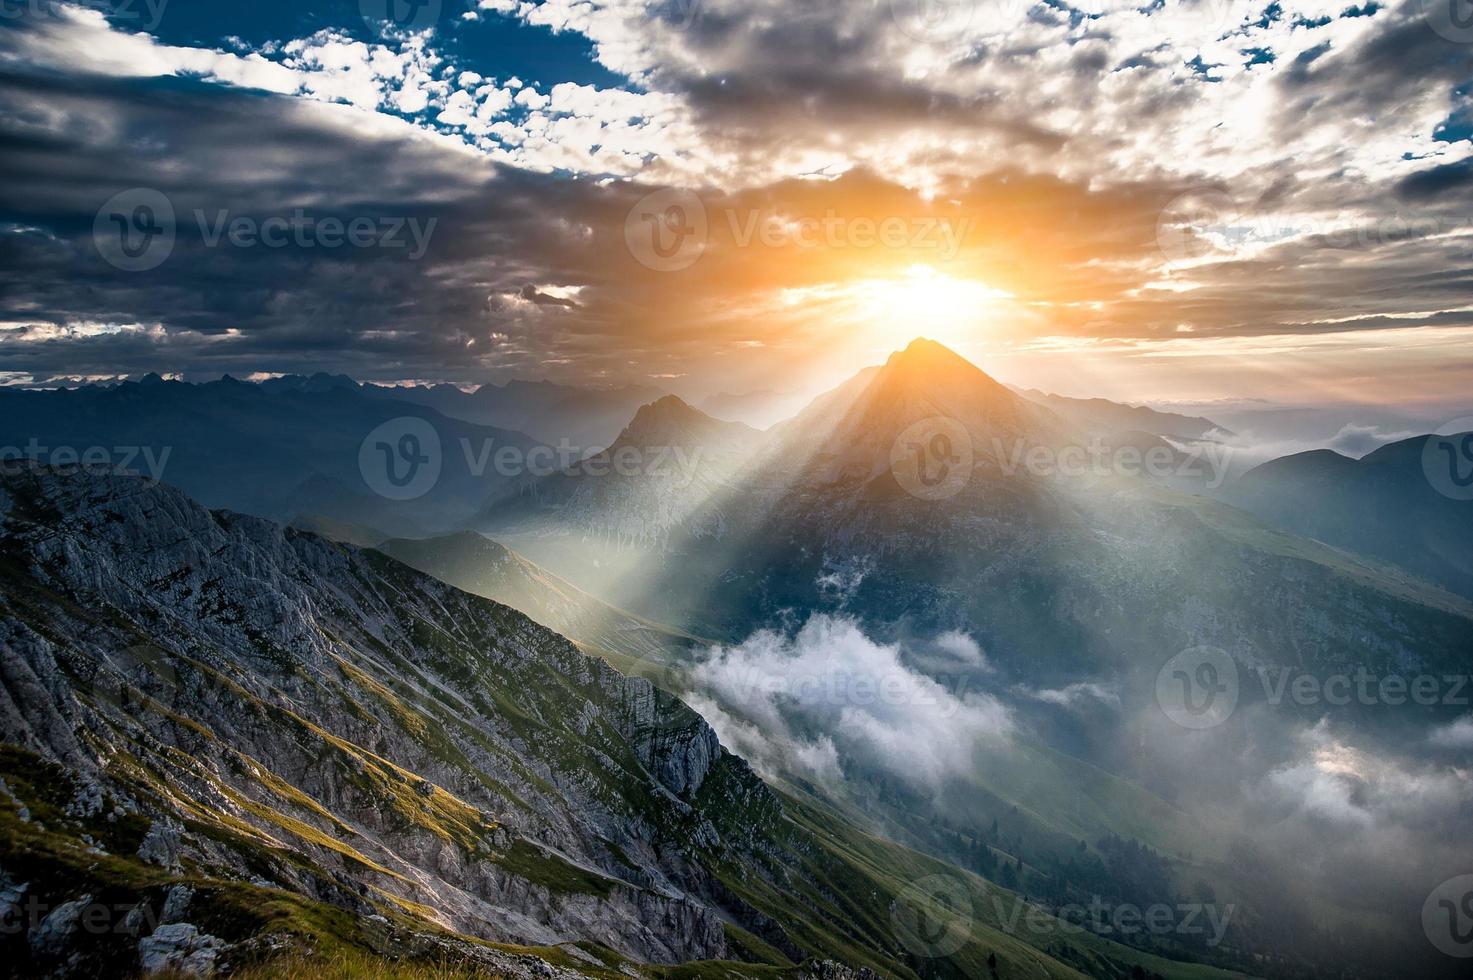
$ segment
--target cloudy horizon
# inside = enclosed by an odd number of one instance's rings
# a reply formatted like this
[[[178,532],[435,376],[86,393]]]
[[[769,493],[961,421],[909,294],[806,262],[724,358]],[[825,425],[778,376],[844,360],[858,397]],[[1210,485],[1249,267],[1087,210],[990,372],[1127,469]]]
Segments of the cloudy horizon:
[[[599,385],[653,383],[678,391],[815,391],[925,334],[949,344],[1003,380],[1065,393],[1154,402],[1250,398],[1297,403],[1458,408],[1473,377],[1465,205],[1473,191],[1467,85],[1471,40],[1432,3],[1108,3],[642,3],[395,2],[402,26],[382,22],[373,3],[262,6],[251,30],[184,3],[35,3],[10,7],[0,28],[0,126],[7,143],[0,206],[5,311],[0,312],[0,372],[8,383],[43,384],[171,371],[190,377],[334,371],[367,381],[476,383],[520,377]]]

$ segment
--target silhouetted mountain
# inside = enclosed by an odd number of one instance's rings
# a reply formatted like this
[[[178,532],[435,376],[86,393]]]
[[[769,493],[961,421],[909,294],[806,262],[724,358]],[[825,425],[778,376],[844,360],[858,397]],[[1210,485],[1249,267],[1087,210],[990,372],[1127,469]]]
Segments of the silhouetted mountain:
[[[585,459],[563,472],[551,474],[523,488],[516,497],[493,502],[479,522],[483,528],[511,527],[527,532],[529,522],[563,537],[568,533],[639,547],[659,546],[673,534],[721,534],[720,515],[706,511],[699,527],[688,523],[693,512],[725,493],[763,437],[745,424],[715,420],[672,395],[640,407],[609,448]]]
[[[979,368],[939,343],[919,338],[875,370],[862,372],[849,382],[819,398],[792,419],[773,428],[764,455],[768,465],[782,471],[798,466],[803,472],[802,479],[819,483],[865,481],[890,475],[895,444],[910,428],[940,419],[949,439],[964,434],[970,444],[969,453],[985,466],[1002,468],[1021,450],[1034,446],[1061,447],[1076,438],[1057,415],[1015,396]]]
[[[1280,458],[1254,468],[1231,486],[1225,498],[1277,527],[1398,566],[1464,596],[1473,597],[1473,502],[1444,495],[1434,487],[1426,468],[1450,465],[1442,457],[1424,460],[1427,435],[1388,444],[1358,460],[1325,449]]]
[[[606,389],[566,386],[547,381],[512,380],[503,384],[487,384],[469,392],[452,385],[387,387],[364,386],[370,394],[427,405],[448,416],[479,424],[525,432],[551,446],[569,444],[585,452],[607,447],[638,407],[658,399],[664,393],[648,385]]]
[[[256,384],[226,378],[203,385],[161,380],[51,391],[0,390],[0,446],[13,446],[43,462],[119,466],[164,479],[210,505],[288,521],[300,515],[313,514],[366,525],[399,535],[421,534],[459,524],[487,501],[515,487],[526,472],[493,465],[494,451],[508,448],[522,461],[537,443],[521,433],[471,424],[418,405],[366,395],[348,378],[321,375]],[[389,467],[401,478],[414,474],[420,482],[400,488],[391,483]]]
[[[920,629],[962,629],[978,637],[996,663],[1038,681],[1157,668],[1160,653],[1208,643],[1271,661],[1292,660],[1306,644],[1335,646],[1337,656],[1382,662],[1390,648],[1383,623],[1399,616],[1418,623],[1428,663],[1456,660],[1471,607],[1413,580],[1360,564],[1333,549],[1285,536],[1230,507],[1163,488],[1112,457],[1096,468],[1077,452],[1092,441],[1053,412],[1023,399],[944,346],[923,339],[815,401],[798,416],[763,435],[755,451],[716,480],[677,495],[648,493],[642,481],[583,478],[552,507],[529,512],[522,501],[489,509],[487,524],[500,540],[613,604],[700,634],[740,638],[790,610],[832,609],[837,599],[825,585],[837,576],[853,580],[842,606],[883,633],[903,622]],[[1073,479],[1057,472],[1062,459],[1086,460],[1085,475]],[[658,517],[613,533],[631,513]],[[628,583],[612,582],[598,569],[625,568]],[[1206,608],[1241,610],[1228,620],[1202,616]]]
[[[1135,431],[1187,440],[1233,435],[1230,431],[1208,418],[1159,411],[1145,406],[1128,405],[1099,398],[1082,399],[1063,396],[1032,389],[1013,388],[1016,392],[1029,400],[1049,408],[1082,430],[1094,433],[1124,432]]]

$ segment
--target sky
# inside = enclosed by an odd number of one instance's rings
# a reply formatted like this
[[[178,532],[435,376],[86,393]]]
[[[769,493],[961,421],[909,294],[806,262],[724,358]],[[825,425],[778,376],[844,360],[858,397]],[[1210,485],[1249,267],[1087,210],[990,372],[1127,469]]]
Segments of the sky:
[[[195,379],[329,370],[366,380],[477,383],[518,377],[602,385],[652,382],[681,393],[797,391],[831,383],[923,334],[949,344],[1004,381],[1065,393],[1167,403],[1233,399],[1450,409],[1467,403],[1472,378],[1473,34],[1446,0],[1351,4],[1338,0],[1081,0],[599,0],[385,0],[210,5],[192,0],[5,0],[0,23],[0,383],[40,385],[157,373]]]

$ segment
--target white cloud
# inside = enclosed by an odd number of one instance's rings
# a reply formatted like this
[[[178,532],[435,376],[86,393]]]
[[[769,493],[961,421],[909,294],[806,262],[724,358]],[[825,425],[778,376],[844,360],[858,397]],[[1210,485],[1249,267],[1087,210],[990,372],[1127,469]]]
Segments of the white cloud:
[[[942,653],[961,666],[991,670],[990,665],[979,645],[973,637],[959,630],[950,630],[938,636],[934,642],[935,647]]]
[[[690,676],[696,693],[691,702],[707,716],[725,743],[767,772],[797,772],[830,780],[851,767],[880,768],[919,786],[934,788],[944,780],[971,771],[973,753],[981,739],[1006,739],[1014,728],[1007,710],[989,695],[949,690],[937,681],[905,667],[901,646],[876,643],[864,635],[855,620],[816,614],[792,638],[769,630],[758,632],[736,647],[715,647]]]
[[[1413,823],[1440,812],[1455,812],[1473,804],[1473,772],[1430,764],[1418,764],[1386,757],[1353,745],[1331,733],[1326,722],[1322,722],[1300,735],[1304,751],[1298,759],[1269,773],[1260,788],[1267,798],[1294,812],[1351,827],[1370,829]]]
[[[1348,456],[1359,458],[1387,444],[1411,438],[1419,433],[1405,430],[1389,432],[1384,431],[1377,425],[1362,425],[1348,422],[1327,442],[1327,448]]]
[[[1473,749],[1473,714],[1444,726],[1434,729],[1429,738],[1430,743],[1440,748],[1463,749]]]
[[[1078,682],[1061,688],[1023,691],[1027,696],[1046,703],[1067,707],[1090,700],[1119,705],[1120,701],[1118,692],[1107,686],[1090,682]]]

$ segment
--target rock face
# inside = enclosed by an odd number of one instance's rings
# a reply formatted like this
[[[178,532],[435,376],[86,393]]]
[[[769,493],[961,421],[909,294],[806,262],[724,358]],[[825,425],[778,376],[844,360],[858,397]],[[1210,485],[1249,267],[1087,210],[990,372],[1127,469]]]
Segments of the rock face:
[[[138,941],[140,967],[146,974],[170,970],[189,976],[211,976],[215,972],[216,960],[223,944],[218,938],[200,932],[196,926],[186,923],[168,923],[160,926],[150,935]]]
[[[729,956],[723,922],[753,917],[707,870],[720,862],[741,863],[743,844],[723,835],[701,804],[702,790],[719,773],[721,823],[757,835],[781,813],[774,797],[687,707],[643,680],[627,678],[508,608],[462,593],[383,557],[240,515],[208,512],[169,487],[133,479],[35,470],[0,479],[0,739],[62,764],[92,790],[81,805],[127,809],[145,826],[135,857],[160,869],[178,868],[295,891],[365,914],[409,910],[468,936],[532,946],[593,939],[634,960],[664,963]],[[140,966],[203,975],[213,971],[221,942],[190,921],[164,922],[137,940]],[[57,908],[32,940],[49,948],[65,944],[67,908]],[[169,893],[170,918],[189,916],[189,895]]]

